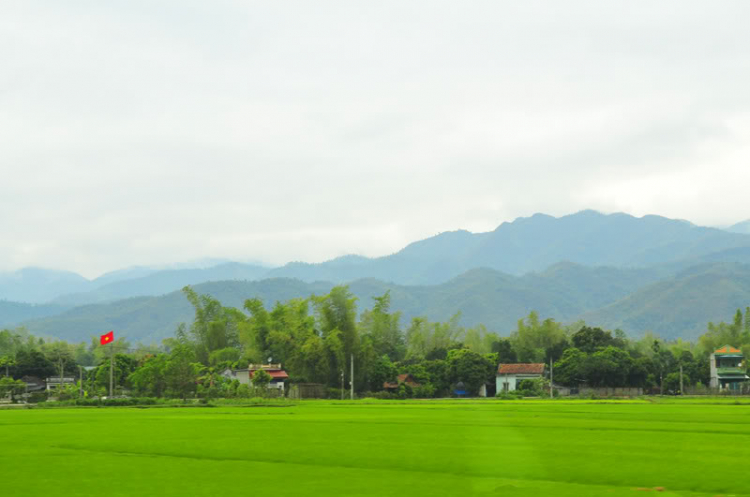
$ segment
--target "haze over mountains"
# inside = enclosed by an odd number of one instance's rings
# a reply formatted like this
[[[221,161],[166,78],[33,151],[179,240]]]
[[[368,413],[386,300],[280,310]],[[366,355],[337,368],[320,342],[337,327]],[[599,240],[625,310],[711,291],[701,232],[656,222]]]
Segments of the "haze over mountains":
[[[173,333],[177,323],[191,320],[192,310],[178,290],[186,284],[197,285],[196,290],[214,295],[227,305],[240,306],[246,298],[259,296],[268,303],[328,291],[334,284],[347,283],[360,299],[360,309],[370,306],[370,298],[391,289],[394,310],[402,310],[407,318],[423,315],[438,321],[461,310],[463,325],[485,324],[489,328],[507,335],[517,320],[533,309],[563,322],[582,318],[593,324],[622,329],[634,335],[650,329],[666,337],[691,337],[701,332],[709,320],[729,319],[734,308],[750,305],[750,235],[743,232],[743,222],[725,230],[696,226],[688,222],[655,216],[637,218],[624,214],[605,215],[590,210],[559,218],[539,214],[503,224],[489,233],[448,232],[411,244],[395,254],[377,258],[346,256],[316,264],[296,262],[277,268],[230,262],[199,268],[166,269],[135,268],[109,273],[91,281],[73,273],[30,269],[0,275],[0,321],[0,327],[23,323],[34,333],[72,339],[84,339],[102,329],[118,328],[133,340],[156,341]]]
[[[731,232],[745,234],[750,234],[750,219],[745,221],[741,222],[731,226],[725,230]]]

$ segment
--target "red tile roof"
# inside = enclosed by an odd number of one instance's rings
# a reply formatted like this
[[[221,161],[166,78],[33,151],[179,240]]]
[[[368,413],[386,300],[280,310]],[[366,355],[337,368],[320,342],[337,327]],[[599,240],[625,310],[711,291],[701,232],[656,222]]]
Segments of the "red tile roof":
[[[400,384],[404,383],[413,388],[421,387],[421,385],[415,381],[411,374],[401,374],[397,376],[397,382],[389,383],[391,382],[385,382],[383,388],[386,389],[397,389]]]
[[[541,363],[525,363],[521,364],[500,364],[497,373],[500,374],[543,374],[545,369],[545,364]]]
[[[289,378],[288,374],[283,370],[266,370],[266,372],[270,375],[272,379],[285,379]],[[252,378],[254,374],[255,371],[250,371],[250,378]]]
[[[728,345],[725,345],[725,346],[715,351],[715,353],[720,353],[718,354],[725,353],[741,353],[741,350],[735,348]]]

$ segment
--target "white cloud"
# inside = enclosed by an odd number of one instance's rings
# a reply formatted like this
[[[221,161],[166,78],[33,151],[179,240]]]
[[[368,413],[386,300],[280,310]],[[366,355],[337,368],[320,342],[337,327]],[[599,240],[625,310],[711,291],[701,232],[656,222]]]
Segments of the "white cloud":
[[[73,269],[89,276],[127,265],[171,262],[208,256],[271,261],[320,260],[350,252],[377,255],[394,252],[410,241],[450,229],[486,230],[521,215],[542,212],[559,215],[590,207],[639,214],[654,213],[710,224],[729,224],[750,216],[750,199],[741,185],[748,180],[750,113],[750,35],[744,25],[750,10],[745,2],[662,2],[641,5],[616,2],[377,2],[224,2],[3,2],[0,12],[0,270],[35,265]]]

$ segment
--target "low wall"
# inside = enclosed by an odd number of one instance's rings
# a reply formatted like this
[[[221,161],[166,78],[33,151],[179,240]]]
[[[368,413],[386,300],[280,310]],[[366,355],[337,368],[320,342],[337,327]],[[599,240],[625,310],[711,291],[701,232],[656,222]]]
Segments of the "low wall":
[[[590,387],[578,388],[578,395],[584,397],[594,395],[600,397],[637,397],[643,395],[643,388],[637,387],[600,387],[596,388]]]

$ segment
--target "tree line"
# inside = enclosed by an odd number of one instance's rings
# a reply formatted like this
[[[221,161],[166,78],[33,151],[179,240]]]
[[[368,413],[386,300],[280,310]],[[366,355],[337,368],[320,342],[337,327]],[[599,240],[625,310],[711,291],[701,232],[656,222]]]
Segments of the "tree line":
[[[357,300],[346,286],[335,286],[328,294],[276,303],[269,307],[256,298],[246,300],[242,309],[224,306],[214,297],[198,294],[188,286],[182,290],[196,312],[192,323],[179,325],[174,335],[158,345],[130,345],[124,336],[103,347],[94,336],[89,344],[42,340],[21,329],[0,331],[0,370],[6,375],[0,382],[0,395],[21,388],[22,377],[81,376],[81,366],[94,367],[85,374],[83,384],[66,387],[59,395],[75,397],[81,389],[89,396],[105,395],[109,382],[109,368],[112,360],[116,387],[144,397],[248,397],[254,394],[252,386],[241,385],[220,375],[226,368],[246,368],[249,363],[281,362],[292,383],[318,383],[330,388],[330,394],[337,397],[343,382],[346,388],[351,380],[358,395],[409,397],[448,397],[459,382],[470,395],[476,395],[483,384],[493,384],[498,364],[524,362],[554,364],[555,384],[570,386],[640,387],[672,393],[678,389],[680,368],[684,386],[708,385],[708,353],[725,344],[750,350],[750,308],[737,312],[731,323],[708,324],[707,332],[694,342],[679,340],[667,343],[650,332],[635,340],[620,330],[605,330],[578,322],[567,325],[531,312],[505,337],[480,326],[467,328],[460,325],[460,313],[445,322],[433,322],[421,316],[403,324],[401,312],[391,310],[390,292],[374,298],[370,308],[358,313]],[[395,383],[398,374],[410,374],[419,387],[402,384],[394,391],[384,392],[384,383]],[[270,379],[259,373],[254,380],[258,387]],[[352,359],[355,365],[352,379],[349,366]]]

